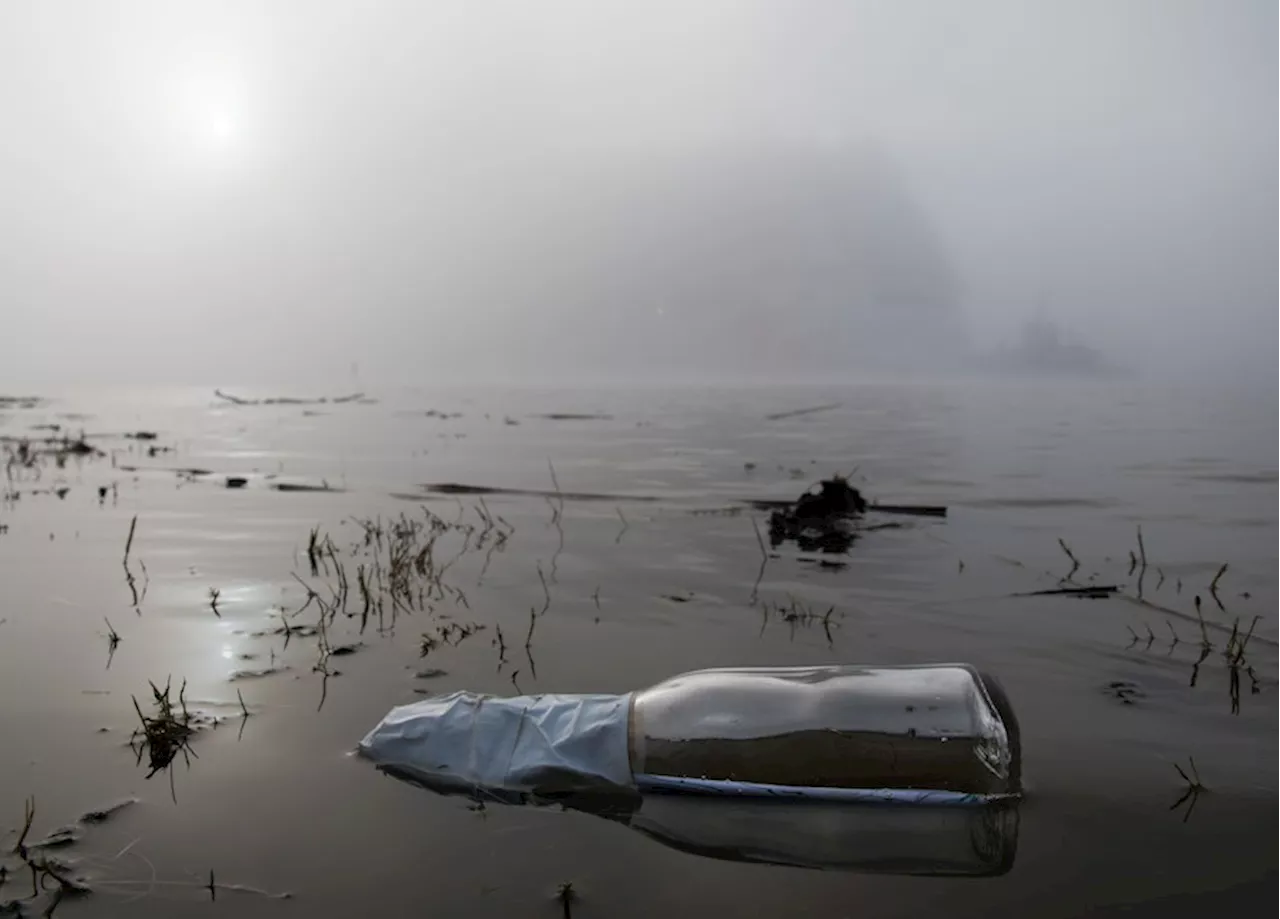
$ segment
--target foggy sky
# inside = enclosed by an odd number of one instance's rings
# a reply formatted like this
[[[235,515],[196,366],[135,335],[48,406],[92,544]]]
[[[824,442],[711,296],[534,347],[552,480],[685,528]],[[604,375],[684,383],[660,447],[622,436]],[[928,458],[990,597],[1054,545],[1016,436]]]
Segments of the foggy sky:
[[[1277,329],[1277,14],[1274,2],[1153,0],[786,2],[339,3],[14,2],[0,8],[0,391],[51,380],[217,383],[345,379],[353,362],[371,382],[676,376],[843,378],[867,370],[959,369],[1040,312],[1121,360],[1164,375],[1275,372]]]

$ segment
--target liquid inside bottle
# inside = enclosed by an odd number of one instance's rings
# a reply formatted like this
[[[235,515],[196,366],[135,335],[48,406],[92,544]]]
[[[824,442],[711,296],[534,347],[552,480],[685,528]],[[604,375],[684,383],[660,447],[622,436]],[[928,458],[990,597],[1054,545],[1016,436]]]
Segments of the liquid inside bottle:
[[[969,666],[956,664],[918,667],[835,666],[705,670],[674,677],[633,695],[629,734],[629,756],[634,776],[824,789],[920,790],[994,796],[1020,792],[1018,725],[1000,687]]]

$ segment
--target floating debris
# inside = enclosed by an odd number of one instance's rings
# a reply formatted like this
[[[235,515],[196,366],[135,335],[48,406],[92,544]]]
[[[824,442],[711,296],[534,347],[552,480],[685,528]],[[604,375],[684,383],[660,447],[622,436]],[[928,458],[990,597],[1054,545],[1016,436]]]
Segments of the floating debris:
[[[821,405],[810,407],[779,412],[765,415],[765,420],[774,421],[794,417],[798,417],[831,410],[841,407],[842,403],[827,403]]]
[[[613,420],[614,415],[598,413],[552,412],[552,413],[533,414],[531,417],[539,418],[548,420],[565,421],[608,420]]]
[[[300,493],[335,493],[344,491],[344,489],[331,486],[325,481],[318,485],[313,484],[282,482],[272,482],[269,487],[273,490],[281,492]]]
[[[770,543],[775,547],[785,540],[795,540],[802,550],[841,553],[848,550],[857,537],[853,521],[867,510],[868,505],[861,493],[841,475],[821,482],[819,493],[807,492],[790,506],[774,510],[769,517]]]
[[[139,799],[135,797],[127,797],[104,806],[87,812],[81,816],[79,823],[96,824],[106,822],[122,810],[138,803]]]
[[[289,666],[282,664],[258,668],[244,668],[233,671],[228,678],[229,683],[264,678],[289,670]]]
[[[1146,694],[1136,682],[1118,680],[1109,682],[1103,687],[1105,693],[1126,705],[1132,705],[1145,698]]]
[[[1067,596],[1088,599],[1104,599],[1116,595],[1120,589],[1117,585],[1099,585],[1096,586],[1053,588],[1013,594],[1012,597],[1052,596]]]
[[[243,406],[268,405],[296,405],[341,404],[355,402],[364,403],[364,393],[356,393],[339,397],[301,398],[278,397],[259,399],[249,399],[235,396],[215,388],[214,395],[218,398],[234,405]]]
[[[552,498],[558,500],[629,502],[655,502],[661,499],[654,496],[565,492],[554,490],[524,489],[454,483],[427,483],[419,486],[424,492],[447,495],[472,495],[476,496],[501,495]]]

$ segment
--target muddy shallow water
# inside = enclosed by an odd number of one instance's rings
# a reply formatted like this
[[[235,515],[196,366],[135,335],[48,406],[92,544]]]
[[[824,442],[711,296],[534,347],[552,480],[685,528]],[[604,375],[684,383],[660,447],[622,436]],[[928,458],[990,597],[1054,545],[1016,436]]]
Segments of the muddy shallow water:
[[[1093,387],[875,386],[837,389],[612,392],[380,391],[377,404],[231,406],[205,390],[50,394],[38,405],[0,404],[0,435],[45,437],[56,423],[105,452],[10,469],[0,523],[0,830],[20,829],[26,799],[36,800],[30,841],[121,799],[137,798],[57,851],[93,889],[58,905],[57,915],[562,916],[558,885],[573,884],[572,916],[737,915],[1176,915],[1268,903],[1276,884],[1276,404],[1220,395]],[[1021,720],[1027,798],[1020,809],[1016,857],[1007,874],[979,880],[879,876],[730,862],[677,850],[615,822],[564,808],[475,806],[392,780],[349,753],[389,707],[441,690],[625,692],[698,667],[860,662],[888,664],[964,660],[999,675]],[[322,674],[313,609],[280,626],[307,598],[294,574],[319,587],[307,560],[309,533],[319,525],[354,572],[364,531],[352,518],[426,517],[473,527],[444,532],[434,550],[450,592],[390,622],[338,616],[322,637],[332,651]],[[764,567],[746,499],[792,497],[820,476],[849,471],[873,500],[949,505],[948,518],[893,518],[904,525],[865,533],[840,557],[780,545]],[[149,779],[128,745],[139,703],[170,676],[193,711],[222,720],[191,739],[192,757]],[[1058,539],[1081,561],[1075,581],[1121,587],[1111,599],[1011,595],[1055,587],[1072,566]],[[27,869],[9,856],[0,902],[31,892]],[[1225,655],[1258,615],[1235,690]],[[468,483],[526,493],[440,495],[423,483]],[[502,518],[507,539],[473,547],[485,513]],[[1191,757],[1207,791],[1182,799]],[[1149,567],[1130,572],[1139,523]],[[772,420],[764,416],[833,402],[840,408]],[[134,516],[130,587],[121,560]],[[1225,562],[1216,600],[1207,587]],[[548,501],[539,491],[589,497]]]

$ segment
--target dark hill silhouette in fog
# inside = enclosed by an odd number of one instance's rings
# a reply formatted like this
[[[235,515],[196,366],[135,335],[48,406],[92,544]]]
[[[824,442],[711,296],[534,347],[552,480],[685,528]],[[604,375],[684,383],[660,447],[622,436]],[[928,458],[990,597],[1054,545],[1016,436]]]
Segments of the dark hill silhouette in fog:
[[[655,368],[740,373],[785,369],[826,373],[935,366],[964,341],[956,279],[931,222],[891,160],[869,147],[821,156],[786,154],[617,163],[549,180],[511,207],[496,233],[479,238],[451,283],[471,307],[499,312],[515,280],[521,306],[498,335],[519,335],[534,366],[553,358],[587,371]],[[486,221],[479,215],[471,231],[479,233]]]

